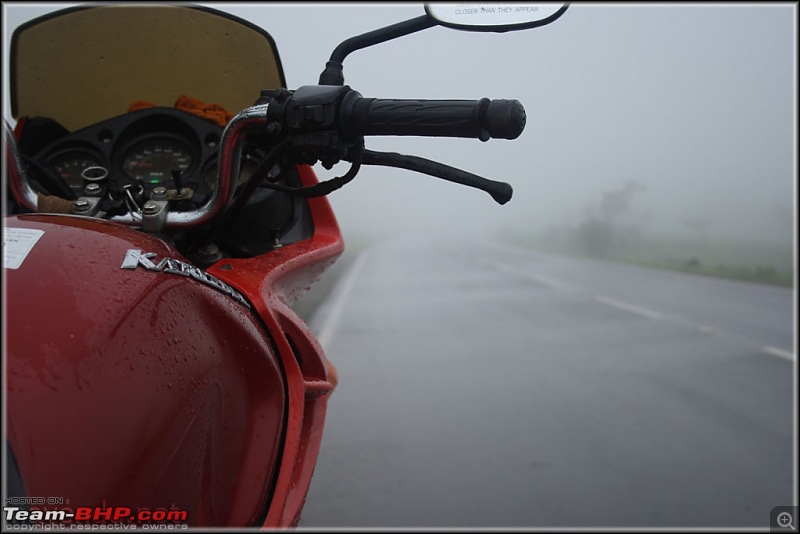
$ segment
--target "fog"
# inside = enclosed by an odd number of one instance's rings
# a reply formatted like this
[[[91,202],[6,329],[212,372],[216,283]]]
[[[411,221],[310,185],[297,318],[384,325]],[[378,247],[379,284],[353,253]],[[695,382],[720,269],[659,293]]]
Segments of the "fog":
[[[328,407],[321,453],[314,467],[315,443],[292,439],[296,416],[282,428],[290,461],[294,448],[311,453],[293,464],[314,475],[301,526],[438,527],[630,528],[766,527],[772,507],[797,503],[796,465],[797,351],[795,290],[524,250],[505,245],[542,246],[559,253],[578,246],[587,255],[794,287],[797,167],[797,3],[573,4],[553,25],[505,34],[467,32],[435,27],[350,54],[344,64],[345,82],[368,98],[517,99],[527,108],[527,130],[515,141],[390,137],[366,139],[366,148],[421,156],[514,185],[514,198],[502,207],[484,192],[407,171],[365,166],[353,182],[329,196],[349,249],[330,273],[347,273],[320,281],[300,305],[342,379]],[[289,89],[316,83],[334,47],[350,37],[424,14],[422,3],[295,4],[207,3],[265,28],[277,43]],[[3,3],[3,69],[8,72],[10,33],[24,21],[74,4]],[[69,320],[41,343],[43,376],[53,375],[67,327]],[[301,329],[285,333],[316,385],[320,367]],[[283,479],[290,480],[287,504],[302,498],[303,478],[281,470],[277,481],[268,517],[278,517]],[[183,312],[159,295],[150,324],[165,316],[168,325],[153,331],[181,333]],[[245,510],[246,505],[222,495],[214,506],[198,505],[210,519],[214,510]],[[217,358],[230,359],[229,349],[191,356],[186,373]],[[207,402],[229,398],[231,380],[220,372]],[[211,436],[205,459],[217,457],[214,420],[202,415],[202,431]],[[625,258],[617,247],[647,242],[650,257]],[[746,243],[729,254],[702,254],[722,242]],[[422,242],[394,244],[367,248],[373,242],[401,237]],[[342,163],[329,172],[317,166],[322,179],[344,174],[349,166]],[[64,355],[79,354],[81,336],[64,344]],[[250,286],[247,296],[274,293],[272,285]],[[3,114],[11,123],[7,79],[4,75]],[[88,369],[83,355],[63,381]],[[183,461],[164,467],[165,476],[195,463]],[[213,477],[225,480],[224,465],[211,461]],[[201,433],[180,436],[188,452]],[[237,267],[233,281],[256,280]],[[104,332],[98,321],[85,340]],[[269,332],[277,348],[284,334]],[[224,333],[227,320],[208,330]],[[171,388],[170,400],[189,389]],[[240,486],[235,497],[256,491]],[[449,244],[473,240],[472,248]],[[46,279],[36,288],[59,286]],[[317,418],[326,404],[312,405]],[[252,465],[261,458],[239,455]]]
[[[386,137],[367,139],[368,148],[423,156],[514,185],[514,199],[500,207],[485,193],[405,171],[366,166],[354,182],[330,196],[346,238],[377,237],[386,235],[490,237],[570,229],[597,212],[605,196],[632,186],[635,190],[619,219],[643,232],[728,237],[793,243],[796,188],[797,47],[796,4],[574,4],[550,26],[506,34],[465,32],[436,27],[351,54],[345,62],[345,82],[366,96],[401,98],[517,98],[526,108],[529,125],[517,141]],[[204,4],[238,15],[268,30],[276,41],[290,88],[315,83],[333,47],[348,37],[423,14],[422,4],[224,4]],[[4,69],[7,65],[9,34],[21,22],[67,4],[4,4]],[[4,115],[9,118],[7,90],[4,85]],[[335,174],[319,168],[325,178]]]

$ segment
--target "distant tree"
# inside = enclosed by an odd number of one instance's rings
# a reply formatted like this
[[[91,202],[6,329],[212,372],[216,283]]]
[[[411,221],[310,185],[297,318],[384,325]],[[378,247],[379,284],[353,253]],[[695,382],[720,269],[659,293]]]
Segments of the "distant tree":
[[[632,180],[617,189],[604,191],[598,204],[590,207],[584,219],[579,225],[577,235],[584,252],[590,255],[602,257],[609,256],[625,240],[639,235],[636,228],[622,228],[622,220],[633,212],[632,203],[634,196],[645,189],[643,185]]]
[[[636,193],[645,190],[644,186],[635,181],[631,180],[619,189],[604,192],[600,206],[600,213],[603,220],[610,221],[618,219],[620,215],[628,214],[632,212],[631,204],[633,197]]]

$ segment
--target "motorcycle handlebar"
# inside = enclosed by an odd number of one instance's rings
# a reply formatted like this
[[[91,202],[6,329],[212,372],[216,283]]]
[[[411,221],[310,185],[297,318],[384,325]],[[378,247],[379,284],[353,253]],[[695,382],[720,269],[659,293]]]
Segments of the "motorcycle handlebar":
[[[285,126],[275,129],[280,132],[285,127],[294,138],[295,157],[299,158],[298,162],[313,164],[320,160],[328,169],[342,159],[358,164],[394,166],[420,172],[487,191],[499,203],[505,203],[511,198],[512,190],[510,185],[485,179],[458,169],[420,158],[388,153],[377,153],[364,150],[363,137],[374,135],[448,137],[477,138],[485,142],[491,138],[515,139],[524,131],[526,116],[522,104],[516,100],[440,100],[364,98],[361,94],[346,86],[322,86],[303,86],[292,93],[284,91],[264,91],[261,96],[273,104],[269,112],[272,119]]]
[[[486,98],[478,100],[440,100],[357,98],[345,99],[342,124],[350,135],[362,136],[377,135],[454,137],[475,138],[485,141],[491,138],[516,139],[524,130],[526,119],[524,107],[518,100],[490,100]]]

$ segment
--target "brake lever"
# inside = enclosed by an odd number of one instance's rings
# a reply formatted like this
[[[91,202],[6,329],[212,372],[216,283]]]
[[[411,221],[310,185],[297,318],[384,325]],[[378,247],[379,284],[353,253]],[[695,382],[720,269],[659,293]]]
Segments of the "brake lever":
[[[494,200],[501,205],[507,203],[513,196],[513,187],[508,183],[490,180],[454,167],[416,156],[412,156],[395,153],[381,152],[364,149],[361,164],[368,165],[395,167],[413,171],[439,178],[455,183],[479,189],[484,191],[491,195]]]

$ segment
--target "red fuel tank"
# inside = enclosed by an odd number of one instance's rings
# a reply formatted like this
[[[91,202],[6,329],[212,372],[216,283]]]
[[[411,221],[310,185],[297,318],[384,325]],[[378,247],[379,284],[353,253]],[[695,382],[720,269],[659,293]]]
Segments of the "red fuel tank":
[[[247,301],[229,287],[200,271],[191,271],[174,248],[159,239],[110,222],[62,215],[23,215],[6,218],[4,246],[7,308],[6,353],[8,438],[28,496],[62,502],[45,508],[124,507],[132,509],[186,511],[186,525],[250,525],[264,521],[280,458],[287,406],[286,382],[276,350]],[[165,265],[163,258],[179,260]]]

